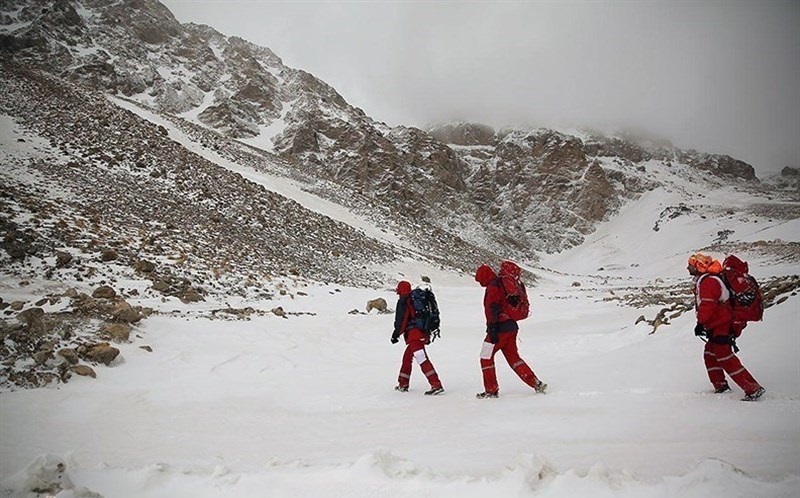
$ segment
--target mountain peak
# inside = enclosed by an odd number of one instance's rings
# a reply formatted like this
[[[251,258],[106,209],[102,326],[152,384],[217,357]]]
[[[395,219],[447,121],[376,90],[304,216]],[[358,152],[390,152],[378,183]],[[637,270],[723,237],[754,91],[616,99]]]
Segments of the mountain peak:
[[[475,122],[442,123],[427,130],[406,126],[387,127],[348,102],[331,86],[307,71],[286,67],[276,53],[241,38],[225,36],[207,25],[179,24],[164,6],[153,0],[110,3],[99,1],[53,3],[43,1],[3,3],[0,45],[8,60],[32,68],[14,77],[39,81],[49,74],[48,82],[62,91],[114,96],[136,113],[163,124],[146,143],[160,143],[174,126],[192,143],[221,157],[221,170],[248,168],[304,182],[316,195],[356,212],[365,213],[392,232],[416,239],[414,247],[442,265],[468,271],[478,262],[506,257],[533,262],[541,255],[577,246],[602,223],[614,217],[625,204],[656,188],[683,189],[687,178],[707,185],[760,188],[752,167],[734,158],[679,149],[638,129],[606,134],[596,131],[493,127]],[[150,155],[142,162],[159,182],[192,174],[187,161],[155,166],[160,160]],[[131,144],[110,145],[107,156],[132,157]],[[112,130],[120,126],[97,107],[101,120]],[[56,130],[47,130],[39,123],[29,125],[56,138]],[[17,120],[31,121],[16,103]],[[68,86],[63,79],[81,85],[80,90]],[[62,136],[63,148],[75,138]],[[208,187],[194,186],[201,192],[209,192]],[[83,142],[77,149],[94,148]],[[44,94],[37,97],[46,106]]]

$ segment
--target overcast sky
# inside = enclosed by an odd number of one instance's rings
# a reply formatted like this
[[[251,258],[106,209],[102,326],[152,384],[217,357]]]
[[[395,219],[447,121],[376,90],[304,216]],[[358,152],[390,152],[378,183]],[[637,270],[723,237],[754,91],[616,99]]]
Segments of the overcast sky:
[[[226,35],[235,35],[271,49],[290,67],[306,70],[334,87],[350,103],[380,122],[424,127],[435,122],[467,120],[494,125],[640,127],[669,139],[679,147],[730,155],[752,164],[760,175],[787,166],[800,167],[800,0],[708,1],[420,2],[285,2],[246,0],[162,0],[180,22],[206,23]]]

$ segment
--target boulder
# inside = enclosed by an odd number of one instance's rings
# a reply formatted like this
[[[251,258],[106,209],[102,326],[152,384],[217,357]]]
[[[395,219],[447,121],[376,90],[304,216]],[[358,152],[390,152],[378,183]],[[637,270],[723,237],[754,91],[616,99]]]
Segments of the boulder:
[[[111,287],[107,285],[103,285],[94,290],[91,297],[98,298],[111,299],[116,297],[116,291]]]
[[[118,253],[113,249],[106,249],[108,250],[104,250],[101,254],[101,261],[107,262],[110,261],[114,261],[114,260],[118,259]]]
[[[135,265],[135,270],[139,272],[146,273],[150,273],[155,270],[155,266],[152,262],[145,260],[138,260]]]
[[[69,265],[73,258],[71,254],[67,252],[61,251],[56,252],[56,267],[61,268],[65,267]]]
[[[120,354],[120,350],[111,346],[107,343],[99,343],[86,348],[83,355],[86,360],[104,364],[107,366],[111,364],[114,360]]]
[[[138,311],[132,308],[130,304],[125,301],[119,301],[111,312],[114,319],[119,322],[131,323],[135,323],[141,320],[141,316]]]
[[[92,378],[96,378],[96,374],[94,370],[90,366],[84,365],[77,365],[70,367],[70,371],[78,375],[83,376],[87,376]]]
[[[187,303],[200,302],[205,300],[200,293],[194,288],[190,286],[178,294],[177,296],[183,303]]]
[[[387,310],[387,302],[382,298],[375,298],[377,299],[368,300],[366,306],[366,312],[369,313],[372,309],[376,309],[380,313],[385,313]]]
[[[33,356],[34,361],[36,365],[41,366],[45,364],[49,360],[53,357],[53,351],[49,349],[45,349],[36,352]]]
[[[127,323],[106,323],[101,328],[99,332],[100,337],[110,340],[117,343],[124,343],[129,341],[131,326]]]
[[[74,349],[70,348],[63,348],[57,352],[57,355],[62,357],[71,365],[75,365],[79,362],[79,358],[77,353]]]
[[[42,308],[34,307],[35,308],[30,308],[21,312],[16,316],[17,320],[25,324],[32,335],[43,336],[47,331],[47,329],[44,318],[44,312]]]

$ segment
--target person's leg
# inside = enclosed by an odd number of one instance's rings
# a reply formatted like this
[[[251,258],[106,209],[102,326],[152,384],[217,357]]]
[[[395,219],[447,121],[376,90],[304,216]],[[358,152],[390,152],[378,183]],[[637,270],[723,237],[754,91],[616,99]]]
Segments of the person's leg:
[[[498,344],[492,344],[488,335],[488,333],[483,343],[480,355],[480,362],[482,373],[484,388],[484,393],[497,394],[499,389],[495,367],[494,356],[499,349]]]
[[[518,352],[518,348],[516,340],[517,333],[514,332],[500,334],[499,346],[501,351],[512,369],[520,378],[524,382],[531,387],[537,390],[537,392],[542,392],[541,383],[538,379],[533,371],[521,357]]]
[[[426,352],[425,345],[427,338],[423,332],[417,329],[412,329],[409,333],[409,346],[413,352],[412,354],[415,361],[419,364],[420,368],[430,384],[432,388],[437,388],[441,387],[441,382],[435,369],[431,361]]]
[[[731,378],[747,395],[751,395],[760,389],[760,385],[743,365],[732,349],[731,344],[715,344],[711,347],[717,362],[718,366],[728,374]]]
[[[706,343],[704,350],[704,361],[706,368],[708,377],[712,385],[716,391],[724,391],[728,386],[722,366],[719,363],[716,354],[716,345],[710,341]]]
[[[409,386],[412,368],[413,350],[411,344],[407,343],[402,359],[400,370],[398,377],[398,383],[397,390],[407,390]]]

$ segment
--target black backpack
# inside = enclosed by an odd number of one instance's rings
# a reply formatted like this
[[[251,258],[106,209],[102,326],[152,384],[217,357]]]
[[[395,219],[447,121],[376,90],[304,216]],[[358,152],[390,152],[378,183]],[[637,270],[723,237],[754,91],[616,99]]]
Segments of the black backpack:
[[[414,327],[418,328],[429,335],[430,342],[434,342],[435,338],[440,337],[440,315],[438,305],[433,292],[428,286],[415,288],[411,293],[410,298],[412,309],[412,323]]]

